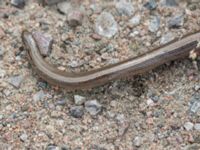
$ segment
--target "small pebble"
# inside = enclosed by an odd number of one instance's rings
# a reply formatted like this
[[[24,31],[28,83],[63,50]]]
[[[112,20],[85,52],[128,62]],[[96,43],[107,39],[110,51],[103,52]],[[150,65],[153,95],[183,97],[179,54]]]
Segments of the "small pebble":
[[[6,34],[5,34],[4,30],[0,27],[0,39],[4,38]]]
[[[199,111],[200,107],[200,101],[196,101],[191,105],[190,110],[192,113],[197,113],[195,112]]]
[[[3,46],[0,45],[0,57],[2,57],[4,53],[4,49]]]
[[[149,98],[147,101],[147,105],[149,106],[153,106],[154,105],[154,101],[153,100]]]
[[[126,122],[126,118],[125,118],[124,114],[117,114],[115,118],[118,124],[121,125],[119,124],[124,124]]]
[[[73,60],[71,61],[67,64],[68,66],[73,68],[80,67],[83,63],[84,62],[75,61],[77,60]]]
[[[184,22],[184,15],[182,14],[177,14],[177,15],[172,17],[172,18],[169,19],[168,24],[169,28],[178,28],[182,26],[183,26]]]
[[[149,0],[148,2],[144,4],[144,8],[145,7],[150,10],[152,10],[156,9],[157,5],[156,1],[154,0]]]
[[[184,128],[188,131],[193,129],[194,125],[192,122],[187,122],[184,124]]]
[[[49,144],[46,149],[47,150],[59,150],[59,147],[53,144]]]
[[[135,137],[134,141],[133,142],[136,147],[140,147],[142,143],[142,141],[141,137],[137,137],[139,136]]]
[[[59,100],[56,102],[56,105],[61,105],[62,106],[66,105],[67,101],[67,99],[65,98],[63,98]]]
[[[28,138],[28,135],[26,133],[22,133],[24,134],[20,135],[20,138],[22,142],[26,142]]]
[[[95,14],[100,13],[102,12],[102,7],[100,5],[96,4],[92,4],[90,5],[90,9],[92,9],[93,13],[97,13]]]
[[[40,91],[33,95],[33,100],[35,101],[39,101],[44,99],[46,95],[43,90],[40,90]]]
[[[81,25],[83,20],[83,16],[84,16],[82,12],[77,10],[73,10],[75,11],[70,11],[72,12],[68,13],[68,22],[70,26],[75,27]]]
[[[78,95],[74,95],[74,100],[76,105],[80,105],[84,104],[84,103],[86,99],[85,97]]]
[[[94,39],[95,40],[101,40],[103,38],[99,35],[94,33],[93,34],[92,33],[90,37]]]
[[[178,5],[176,1],[177,0],[162,0],[161,3],[162,6],[168,6],[173,7]]]
[[[21,84],[24,79],[24,76],[20,75],[15,76],[11,77],[8,79],[8,83],[9,83],[15,87],[15,88],[19,88]]]
[[[133,6],[131,2],[127,2],[126,0],[120,0],[120,1],[116,3],[116,8],[120,15],[124,15],[131,16],[135,11]]]
[[[43,56],[47,56],[51,53],[53,41],[53,38],[50,36],[45,35],[39,32],[33,32],[33,36],[37,43],[41,53]]]
[[[88,110],[86,111],[90,113],[90,115],[94,116],[98,114],[102,111],[102,105],[96,100],[93,100],[85,102],[85,109]]]
[[[96,20],[95,25],[95,27],[96,33],[102,36],[110,38],[115,35],[118,31],[118,25],[111,13],[105,12],[104,12],[100,14]]]
[[[74,117],[75,118],[82,118],[84,114],[83,106],[74,106],[70,108],[70,115]]]
[[[196,123],[194,126],[194,129],[198,131],[200,131],[200,123]]]
[[[0,114],[0,120],[4,118],[3,114]]]
[[[58,11],[62,13],[63,14],[69,14],[70,12],[73,8],[70,2],[69,1],[65,1],[57,4]]]
[[[174,33],[169,32],[165,34],[161,37],[160,44],[162,45],[166,44],[175,39],[174,35],[172,34]]]
[[[6,71],[0,68],[0,78],[4,78],[6,74]]]
[[[141,16],[139,15],[137,15],[133,17],[129,20],[129,25],[132,27],[139,25],[141,20]]]
[[[195,92],[196,91],[200,90],[200,83],[199,85],[195,85],[194,88]]]
[[[158,30],[160,26],[160,18],[157,16],[151,16],[149,23],[149,28],[148,26],[149,30],[149,31],[154,32],[158,31]]]
[[[16,7],[22,9],[25,5],[25,0],[11,0],[11,4]]]

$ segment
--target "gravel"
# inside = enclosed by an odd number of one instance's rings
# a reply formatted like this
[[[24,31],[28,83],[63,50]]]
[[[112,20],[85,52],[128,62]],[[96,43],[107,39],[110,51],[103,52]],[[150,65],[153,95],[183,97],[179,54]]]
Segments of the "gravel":
[[[23,0],[11,0],[11,4],[16,7],[19,8],[23,8],[25,5],[25,1]]]
[[[117,23],[112,15],[113,14],[111,14],[107,12],[103,12],[103,13],[100,14],[102,15],[99,15],[96,21],[95,27],[96,31],[99,35],[104,36],[110,38],[116,34],[118,30],[118,26]]]
[[[102,111],[102,105],[96,100],[92,100],[90,101],[86,101],[85,104],[85,108],[90,114],[90,115],[94,116],[98,114]]]
[[[76,118],[82,118],[84,114],[84,111],[82,106],[75,106],[70,108],[70,112],[71,116],[75,117]]]
[[[46,6],[39,5],[37,1],[27,0],[23,7],[17,7],[11,4],[11,0],[0,1],[1,8],[0,13],[0,105],[0,144],[2,149],[51,149],[55,150],[96,149],[108,150],[123,149],[154,149],[158,150],[179,149],[199,149],[199,127],[200,105],[199,89],[200,81],[200,70],[195,68],[192,61],[188,59],[180,60],[165,64],[144,74],[121,80],[117,80],[93,89],[72,91],[54,86],[40,79],[35,70],[28,60],[27,49],[22,43],[21,34],[24,29],[39,33],[38,42],[45,46],[45,61],[56,66],[63,71],[72,72],[88,71],[119,62],[128,58],[135,57],[176,39],[199,30],[200,6],[198,0],[190,1],[162,0],[128,1],[124,0],[116,1],[92,1],[68,0],[64,2],[60,0],[45,0]],[[68,18],[72,12],[78,12],[72,18]],[[199,58],[195,62],[199,67]]]
[[[169,19],[168,24],[169,28],[177,28],[183,26],[184,22],[184,15],[182,14],[176,14],[176,15]]]
[[[8,82],[16,88],[19,88],[21,84],[24,79],[24,76],[20,75],[15,75],[17,76],[13,76],[8,79]]]
[[[193,129],[194,125],[192,122],[187,122],[184,124],[184,128],[188,131]]]
[[[157,16],[151,16],[149,24],[149,31],[154,32],[158,31],[158,30],[160,26],[160,18]]]
[[[82,96],[78,95],[74,95],[74,100],[76,105],[83,105],[86,100],[86,98]]]

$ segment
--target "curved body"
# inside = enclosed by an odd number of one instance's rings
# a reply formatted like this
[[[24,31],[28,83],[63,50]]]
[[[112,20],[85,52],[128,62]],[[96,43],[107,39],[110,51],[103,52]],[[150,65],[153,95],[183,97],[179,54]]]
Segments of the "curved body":
[[[95,87],[106,83],[115,79],[143,73],[152,69],[167,62],[188,56],[191,50],[200,51],[198,47],[200,38],[200,32],[195,33],[187,36],[179,40],[174,41],[164,46],[151,51],[140,56],[136,57],[120,62],[119,63],[98,69],[86,72],[74,73],[65,72],[61,71],[44,61],[43,57],[41,56],[40,51],[35,40],[30,32],[24,31],[22,34],[22,39],[24,44],[27,49],[29,57],[30,62],[35,69],[38,75],[43,79],[51,84],[63,87],[69,90],[82,89],[86,89]]]

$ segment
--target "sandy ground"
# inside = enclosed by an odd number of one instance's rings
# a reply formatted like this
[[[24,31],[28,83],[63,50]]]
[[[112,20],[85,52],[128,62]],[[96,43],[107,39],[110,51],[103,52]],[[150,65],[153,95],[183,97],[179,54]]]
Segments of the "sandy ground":
[[[39,78],[30,65],[26,56],[26,52],[21,40],[21,34],[22,30],[27,29],[30,31],[38,31],[47,35],[51,35],[53,39],[53,48],[51,53],[46,60],[69,71],[85,71],[111,64],[145,52],[160,45],[161,38],[166,34],[171,32],[174,38],[177,38],[200,29],[200,6],[198,1],[181,1],[176,7],[166,7],[158,5],[156,9],[151,11],[143,6],[147,1],[140,0],[131,2],[134,7],[135,11],[131,16],[120,16],[117,12],[115,7],[105,4],[113,1],[91,1],[85,0],[81,2],[80,10],[85,14],[82,25],[75,28],[69,26],[66,15],[59,12],[56,5],[43,7],[36,2],[30,0],[26,2],[25,7],[21,9],[16,8],[10,4],[10,1],[0,1],[0,97],[0,149],[34,149],[46,149],[50,150],[65,149],[79,150],[77,149],[104,150],[166,149],[200,149],[200,69],[195,68],[194,63],[189,59],[175,61],[161,66],[143,75],[133,77],[129,79],[119,80],[91,90],[68,92],[63,89],[57,89]],[[120,26],[117,33],[111,38],[102,37],[97,41],[91,38],[91,34],[95,33],[94,28],[95,21],[102,11],[106,11],[112,13],[116,21]],[[178,28],[168,28],[168,21],[172,16],[184,12],[183,24]],[[151,17],[157,15],[160,19],[160,24],[159,29],[155,32],[149,32],[149,21]],[[142,18],[140,24],[135,27],[128,27],[128,20],[135,15],[140,15]],[[99,105],[98,111],[95,105],[94,107],[95,115],[88,111],[86,103],[96,99]],[[99,4],[96,6],[104,8],[98,12],[92,12],[90,8],[93,3]],[[72,112],[73,107],[82,113],[81,117],[75,118]],[[76,103],[77,95],[84,101],[80,104]],[[9,81],[17,76],[19,77],[14,83]],[[140,32],[133,36],[129,36],[131,32],[136,33],[135,31]],[[200,60],[196,59],[197,66],[200,67]],[[19,85],[14,86],[19,81]]]

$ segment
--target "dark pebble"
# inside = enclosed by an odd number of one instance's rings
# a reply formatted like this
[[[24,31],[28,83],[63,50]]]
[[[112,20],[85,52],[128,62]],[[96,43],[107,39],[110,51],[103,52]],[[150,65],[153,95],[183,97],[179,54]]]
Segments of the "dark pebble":
[[[149,0],[148,2],[144,4],[144,8],[145,7],[150,10],[152,10],[156,9],[157,5],[156,1],[154,0]]]
[[[73,11],[68,14],[68,22],[70,26],[75,27],[82,24],[83,16],[82,12],[77,10],[75,11]]]
[[[11,4],[16,7],[22,9],[25,5],[25,0],[11,0]]]
[[[178,28],[182,26],[183,26],[184,22],[184,15],[183,14],[179,14],[171,18],[170,19],[168,22],[169,29],[170,28]]]
[[[82,118],[83,114],[84,116],[84,111],[82,106],[74,106],[72,107],[71,107],[70,111],[70,115],[74,117],[75,118]]]

